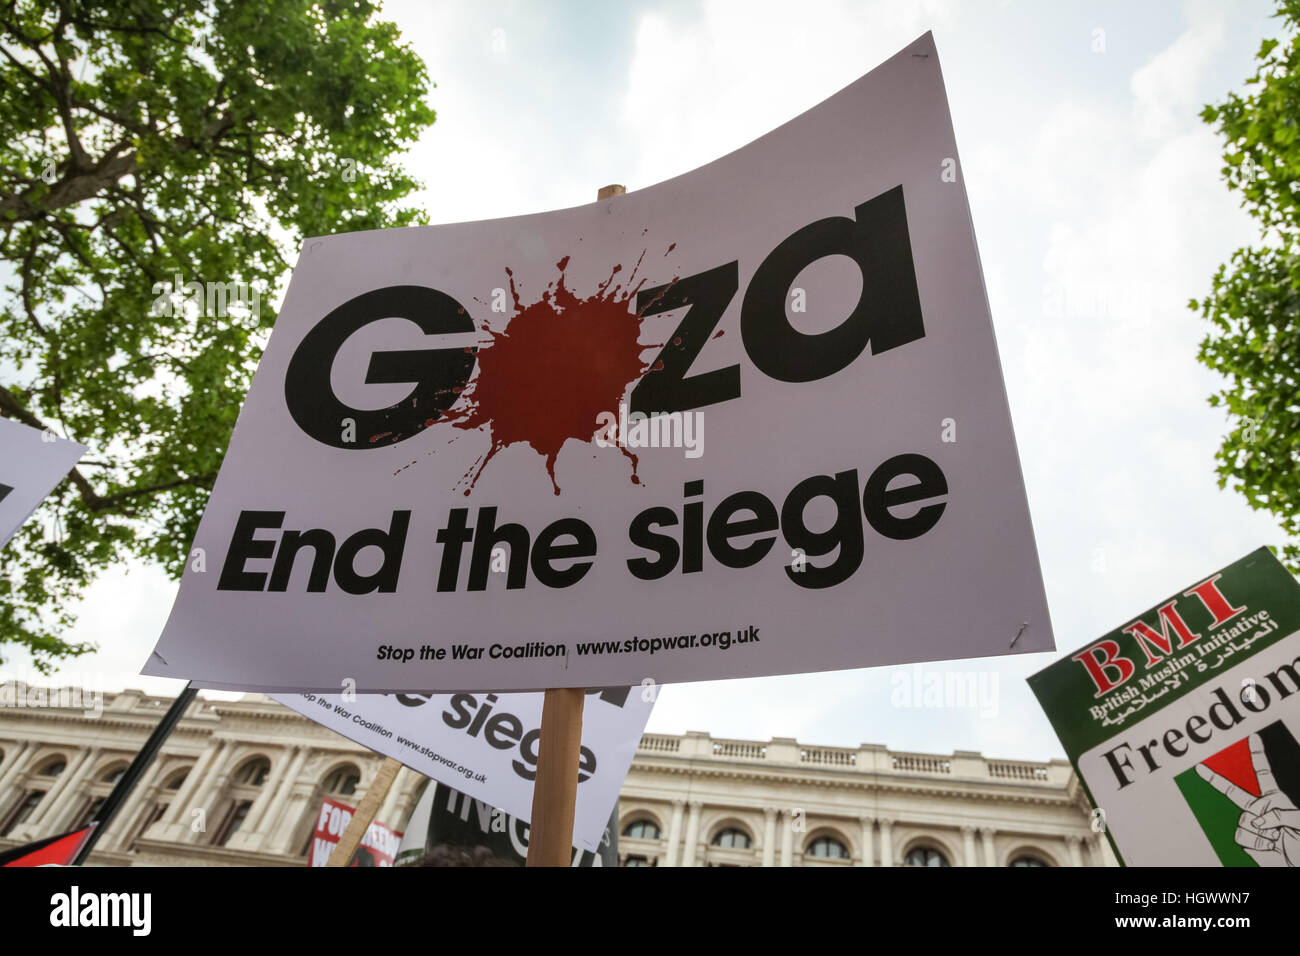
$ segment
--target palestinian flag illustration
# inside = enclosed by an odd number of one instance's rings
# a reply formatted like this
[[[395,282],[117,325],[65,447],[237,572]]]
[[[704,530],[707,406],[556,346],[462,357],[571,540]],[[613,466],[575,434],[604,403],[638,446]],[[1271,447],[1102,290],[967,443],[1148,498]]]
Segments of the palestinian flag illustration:
[[[1293,732],[1281,719],[1229,746],[1175,777],[1175,782],[1224,866],[1300,866],[1300,747]]]
[[[2,852],[0,852],[0,867],[28,867],[52,865],[69,866],[96,825],[93,823],[80,829],[46,838]]]

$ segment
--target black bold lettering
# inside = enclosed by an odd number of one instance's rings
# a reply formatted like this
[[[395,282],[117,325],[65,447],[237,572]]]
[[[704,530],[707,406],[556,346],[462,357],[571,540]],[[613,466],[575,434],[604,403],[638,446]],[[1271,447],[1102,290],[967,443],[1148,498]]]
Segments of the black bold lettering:
[[[285,396],[290,415],[305,433],[323,444],[346,449],[363,449],[389,446],[420,431],[428,419],[436,419],[458,399],[458,389],[468,384],[477,358],[463,348],[373,353],[368,368],[365,384],[413,383],[414,389],[398,403],[376,410],[355,409],[339,401],[331,386],[331,373],[337,353],[351,335],[374,321],[395,317],[415,323],[427,335],[476,331],[473,320],[457,300],[435,289],[411,285],[385,287],[356,296],[331,311],[306,334],[290,360],[285,379]],[[356,422],[356,441],[345,441],[342,421],[349,417]]]
[[[629,529],[629,540],[636,546],[653,552],[658,555],[657,561],[639,557],[630,559],[626,562],[630,572],[640,580],[657,580],[672,572],[679,560],[680,550],[676,540],[667,535],[656,533],[650,529],[657,526],[670,527],[678,524],[678,517],[672,509],[660,506],[647,509],[636,516]]]
[[[576,518],[566,518],[555,521],[542,530],[534,543],[531,558],[531,565],[535,578],[547,587],[556,588],[568,587],[580,581],[592,567],[592,561],[578,562],[563,570],[554,569],[550,562],[565,559],[594,557],[597,552],[597,544],[594,532],[584,521]],[[571,544],[557,544],[556,539],[565,535],[571,536],[576,540]]]
[[[388,532],[378,529],[365,529],[347,538],[339,548],[334,567],[335,580],[343,591],[350,594],[391,593],[396,591],[407,532],[411,515],[411,511],[393,511]],[[362,549],[371,546],[378,547],[383,555],[383,562],[378,570],[367,576],[356,574],[353,561]]]
[[[709,550],[715,559],[724,566],[738,569],[752,566],[768,554],[775,540],[775,536],[758,539],[742,547],[732,546],[731,539],[774,531],[780,526],[775,506],[765,495],[755,491],[742,491],[724,498],[711,515],[708,523],[707,536]],[[755,517],[732,520],[738,512],[751,511]]]
[[[741,393],[739,365],[733,365],[692,376],[686,374],[721,318],[738,288],[738,263],[734,261],[716,268],[641,292],[637,296],[637,313],[647,316],[687,307],[687,311],[648,371],[635,386],[630,397],[629,411],[649,414],[682,411],[737,398]]]
[[[849,366],[870,343],[874,355],[925,337],[902,189],[900,185],[856,207],[856,219],[837,217],[822,219],[796,231],[773,250],[754,273],[742,303],[741,329],[744,348],[755,365],[771,378],[788,382],[807,382],[824,378]],[[856,307],[838,326],[823,333],[807,335],[791,326],[785,310],[788,291],[800,272],[815,261],[829,255],[844,255],[856,261],[862,276],[862,291]]]
[[[248,559],[262,559],[271,557],[275,548],[275,541],[256,540],[253,536],[258,529],[277,529],[281,527],[285,516],[284,511],[241,511],[231,541],[217,586],[217,590],[254,591],[263,591],[267,577],[265,573],[248,572],[243,569]]]
[[[879,534],[895,540],[908,540],[926,533],[938,522],[946,507],[946,501],[922,507],[911,517],[901,518],[891,512],[891,508],[947,494],[948,488],[944,474],[936,463],[921,454],[904,454],[890,458],[877,467],[869,477],[863,492],[863,509],[866,519]],[[917,482],[892,489],[887,488],[893,479],[905,475],[915,477]]]
[[[781,525],[787,542],[808,556],[821,556],[837,551],[835,560],[822,568],[807,561],[802,568],[786,567],[785,572],[794,583],[811,590],[835,586],[846,580],[860,567],[864,551],[862,522],[858,515],[858,478],[856,470],[849,470],[832,477],[820,475],[803,480],[792,489],[782,506]],[[823,496],[831,498],[837,506],[835,523],[823,532],[810,532],[804,521],[804,512],[809,502]]]

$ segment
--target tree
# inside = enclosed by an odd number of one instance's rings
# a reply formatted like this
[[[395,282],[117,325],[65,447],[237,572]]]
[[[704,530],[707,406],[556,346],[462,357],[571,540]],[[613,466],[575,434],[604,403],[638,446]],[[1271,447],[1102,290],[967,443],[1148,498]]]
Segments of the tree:
[[[286,275],[290,254],[305,236],[405,225],[423,220],[401,201],[418,186],[392,159],[434,121],[425,67],[370,0],[11,0],[0,7],[0,277],[0,415],[81,441],[91,450],[0,555],[0,645],[25,645],[41,670],[92,647],[61,640],[82,590],[109,564],[133,558],[156,562],[178,577],[272,321],[269,301]]]
[[[1225,138],[1223,174],[1230,188],[1242,191],[1242,204],[1261,225],[1261,244],[1239,249],[1215,273],[1211,295],[1189,304],[1214,326],[1200,346],[1199,361],[1228,378],[1223,390],[1210,398],[1211,405],[1226,407],[1232,427],[1217,454],[1220,487],[1231,485],[1245,496],[1252,508],[1272,511],[1291,540],[1281,548],[1284,562],[1300,573],[1300,431],[1300,37],[1300,0],[1280,0],[1278,15],[1291,33],[1289,40],[1267,39],[1261,46],[1246,95],[1230,94],[1222,104],[1206,106],[1201,116]]]

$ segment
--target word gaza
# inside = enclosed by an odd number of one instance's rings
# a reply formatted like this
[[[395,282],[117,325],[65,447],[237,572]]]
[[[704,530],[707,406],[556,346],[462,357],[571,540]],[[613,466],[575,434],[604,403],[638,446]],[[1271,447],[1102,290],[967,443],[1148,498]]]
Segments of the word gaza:
[[[925,338],[902,186],[896,186],[854,207],[853,218],[834,216],[817,220],[793,232],[773,248],[757,267],[741,299],[740,326],[743,349],[754,367],[774,381],[812,383],[846,369],[870,346],[873,356]],[[383,409],[354,408],[337,397],[330,378],[335,359],[351,336],[372,323],[399,317],[415,324],[428,336],[477,331],[469,309],[445,292],[424,286],[404,285],[376,288],[344,302],[319,321],[300,341],[286,372],[284,394],[288,410],[301,431],[320,443],[345,450],[378,449],[419,435],[429,419],[438,420],[471,382],[477,361],[476,350],[463,348],[373,352],[369,358],[367,384],[415,384],[406,397]],[[637,293],[637,314],[645,316],[686,309],[670,340],[681,346],[663,349],[631,392],[630,410],[644,415],[681,412],[742,397],[739,364],[690,375],[691,366],[738,292],[739,260]],[[858,303],[838,326],[808,335],[793,326],[786,313],[787,293],[799,274],[811,264],[829,256],[847,256],[857,264],[863,281]],[[354,420],[357,432],[374,435],[367,443],[348,440],[337,426],[344,419]]]

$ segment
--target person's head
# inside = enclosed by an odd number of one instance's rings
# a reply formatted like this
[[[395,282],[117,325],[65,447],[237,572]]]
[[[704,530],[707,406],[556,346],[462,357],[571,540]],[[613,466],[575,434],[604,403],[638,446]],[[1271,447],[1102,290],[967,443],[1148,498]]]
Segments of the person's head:
[[[487,846],[456,846],[445,844],[439,844],[431,848],[422,856],[407,865],[412,866],[443,867],[509,867],[516,866],[513,862],[496,857]]]

